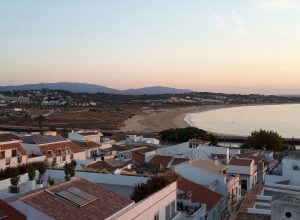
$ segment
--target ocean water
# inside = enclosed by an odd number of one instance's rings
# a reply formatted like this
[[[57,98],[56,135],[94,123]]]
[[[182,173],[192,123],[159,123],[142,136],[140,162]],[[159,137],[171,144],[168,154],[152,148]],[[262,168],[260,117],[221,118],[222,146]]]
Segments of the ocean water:
[[[186,115],[185,121],[192,126],[212,132],[224,134],[248,136],[252,131],[262,129],[277,131],[282,137],[289,138],[300,138],[300,104],[284,104],[282,105],[269,105],[249,106],[226,108],[197,113],[191,113]]]

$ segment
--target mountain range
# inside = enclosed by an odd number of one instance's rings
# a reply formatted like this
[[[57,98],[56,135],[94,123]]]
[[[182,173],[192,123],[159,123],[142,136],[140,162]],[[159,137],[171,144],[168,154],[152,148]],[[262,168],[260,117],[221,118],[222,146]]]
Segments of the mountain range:
[[[169,94],[180,94],[192,92],[192,90],[184,89],[179,89],[168,87],[158,86],[138,88],[134,89],[120,90],[94,84],[79,83],[61,82],[56,83],[47,83],[27,84],[12,86],[0,86],[0,91],[5,91],[28,90],[39,90],[43,89],[58,90],[63,90],[71,92],[82,93],[102,93],[113,94],[134,95],[146,95]]]

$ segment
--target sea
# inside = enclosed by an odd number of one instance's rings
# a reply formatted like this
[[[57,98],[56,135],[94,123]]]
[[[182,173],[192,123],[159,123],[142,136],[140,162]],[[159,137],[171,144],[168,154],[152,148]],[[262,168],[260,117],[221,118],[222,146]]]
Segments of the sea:
[[[186,115],[185,120],[189,125],[195,127],[211,132],[222,134],[245,136],[249,136],[252,131],[263,129],[277,131],[283,138],[300,138],[300,104],[281,104],[279,105],[268,105],[246,106],[228,108],[224,108],[197,113],[191,113]]]

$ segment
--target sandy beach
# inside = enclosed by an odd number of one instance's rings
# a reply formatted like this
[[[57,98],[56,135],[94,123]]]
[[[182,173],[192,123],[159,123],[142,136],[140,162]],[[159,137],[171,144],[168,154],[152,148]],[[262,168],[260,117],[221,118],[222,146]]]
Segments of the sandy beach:
[[[238,105],[201,105],[203,106],[187,107],[173,108],[154,110],[146,110],[141,113],[136,115],[131,118],[127,119],[124,124],[120,129],[124,132],[158,132],[166,129],[173,128],[182,128],[190,126],[184,121],[186,114],[190,113],[194,113],[201,112],[218,109],[223,108],[234,107]]]

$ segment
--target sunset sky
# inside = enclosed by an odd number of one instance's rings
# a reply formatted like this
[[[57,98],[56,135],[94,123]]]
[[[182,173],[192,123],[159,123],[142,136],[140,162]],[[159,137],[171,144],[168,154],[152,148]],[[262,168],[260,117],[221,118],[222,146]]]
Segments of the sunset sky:
[[[1,0],[0,5],[0,85],[11,85],[42,82],[58,82],[62,81],[92,83],[120,89],[159,85],[205,91],[276,94],[300,94],[300,0],[294,0],[47,0]]]

